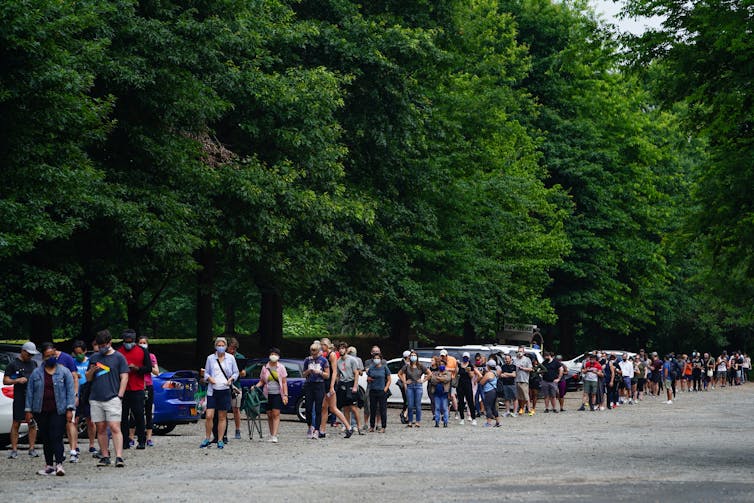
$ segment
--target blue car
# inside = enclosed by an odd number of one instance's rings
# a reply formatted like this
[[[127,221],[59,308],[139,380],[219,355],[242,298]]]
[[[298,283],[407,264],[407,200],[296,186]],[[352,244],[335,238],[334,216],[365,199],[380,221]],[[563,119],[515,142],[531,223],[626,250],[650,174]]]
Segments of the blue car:
[[[161,374],[152,377],[154,389],[153,433],[157,435],[165,435],[172,431],[177,425],[195,423],[199,420],[196,405],[195,395],[198,389],[198,372],[191,370],[167,371],[161,368]]]
[[[281,358],[278,363],[284,365],[287,372],[287,382],[289,399],[288,404],[283,407],[280,413],[287,414],[295,414],[301,422],[305,422],[305,412],[306,408],[303,387],[305,380],[302,376],[303,372],[303,359],[291,359]],[[246,372],[246,376],[240,379],[241,386],[245,390],[255,385],[259,382],[259,378],[262,367],[269,361],[267,357],[258,359],[249,359],[243,363],[243,368]]]

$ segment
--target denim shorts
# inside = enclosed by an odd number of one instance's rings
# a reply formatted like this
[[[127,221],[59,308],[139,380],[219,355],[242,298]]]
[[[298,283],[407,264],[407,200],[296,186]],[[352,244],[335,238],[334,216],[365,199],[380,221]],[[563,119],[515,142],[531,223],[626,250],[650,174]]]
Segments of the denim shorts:
[[[207,396],[207,409],[213,409],[226,411],[231,408],[231,400],[230,389],[224,390],[213,390],[213,394]]]

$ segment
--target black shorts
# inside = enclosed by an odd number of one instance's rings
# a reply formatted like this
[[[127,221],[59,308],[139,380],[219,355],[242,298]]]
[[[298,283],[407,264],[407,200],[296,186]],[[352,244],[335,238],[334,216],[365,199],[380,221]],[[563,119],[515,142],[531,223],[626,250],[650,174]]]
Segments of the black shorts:
[[[280,394],[269,394],[267,398],[267,410],[281,410],[283,406],[282,398]]]
[[[218,410],[225,411],[229,410],[231,406],[231,397],[229,388],[224,390],[213,390],[213,395],[207,395],[207,409],[214,409]]]
[[[13,421],[21,422],[25,421],[25,399],[13,399],[12,411]]]
[[[352,393],[353,383],[351,382],[341,384],[340,382],[336,387],[337,408],[341,409],[346,406],[356,405],[358,397],[358,389],[356,393]]]

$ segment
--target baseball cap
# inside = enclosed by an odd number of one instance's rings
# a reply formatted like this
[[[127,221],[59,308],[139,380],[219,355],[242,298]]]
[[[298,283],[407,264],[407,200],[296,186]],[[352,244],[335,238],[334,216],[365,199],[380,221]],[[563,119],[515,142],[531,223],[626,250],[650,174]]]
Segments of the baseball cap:
[[[493,368],[497,366],[497,365],[494,359],[489,359],[486,364],[490,367]]]
[[[136,337],[136,332],[132,329],[127,329],[122,332],[122,340],[124,341],[129,340],[133,341]]]
[[[406,358],[410,356],[410,351],[407,350],[402,353],[403,358]]]
[[[39,354],[39,352],[36,348],[36,345],[32,342],[28,342],[24,343],[21,348],[21,350],[25,351],[30,354],[33,355]]]
[[[440,352],[440,356],[446,356],[448,355],[448,351],[444,349],[443,348]]]
[[[470,357],[470,353],[468,352],[463,352],[462,357]]]

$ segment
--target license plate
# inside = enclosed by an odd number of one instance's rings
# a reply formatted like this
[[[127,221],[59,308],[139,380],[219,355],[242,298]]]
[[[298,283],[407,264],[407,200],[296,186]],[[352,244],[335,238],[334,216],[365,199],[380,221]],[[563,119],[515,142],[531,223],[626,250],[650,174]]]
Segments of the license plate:
[[[194,407],[190,408],[190,411],[191,415],[195,415],[197,414],[196,409],[197,408]]]

